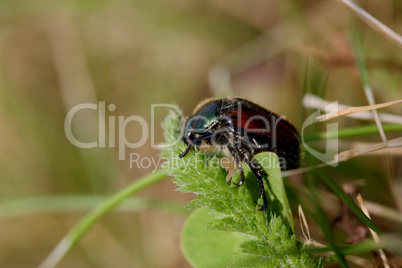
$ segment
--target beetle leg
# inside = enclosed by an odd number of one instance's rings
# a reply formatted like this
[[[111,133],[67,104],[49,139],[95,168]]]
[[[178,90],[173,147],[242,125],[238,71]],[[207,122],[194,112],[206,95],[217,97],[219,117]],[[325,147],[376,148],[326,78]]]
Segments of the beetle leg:
[[[230,152],[234,158],[237,164],[239,169],[240,169],[241,178],[239,183],[236,183],[232,182],[233,184],[237,186],[241,186],[243,184],[244,180],[244,173],[243,169],[242,164],[238,155],[232,146],[231,146],[229,142],[228,145],[227,145]]]
[[[198,143],[197,142],[205,140],[210,138],[214,135],[211,135],[207,136],[203,136],[195,139],[189,142],[187,147],[185,151],[179,155],[179,158],[181,158],[185,156],[194,144]]]
[[[260,208],[260,210],[265,211],[267,208],[267,201],[265,192],[264,187],[263,178],[262,180],[263,175],[261,171],[252,161],[247,159],[248,160],[248,164],[255,175],[256,175],[258,182],[260,190],[260,196],[262,196],[264,204],[263,205],[263,206],[258,205]]]
[[[251,160],[249,156],[240,149],[238,150],[242,153],[243,153],[247,163],[257,178],[259,186],[260,192],[260,196],[262,196],[264,204],[262,206],[257,203],[257,204],[260,208],[261,211],[265,211],[267,208],[267,201],[265,192],[264,187],[263,178],[262,180],[263,174],[260,168]]]

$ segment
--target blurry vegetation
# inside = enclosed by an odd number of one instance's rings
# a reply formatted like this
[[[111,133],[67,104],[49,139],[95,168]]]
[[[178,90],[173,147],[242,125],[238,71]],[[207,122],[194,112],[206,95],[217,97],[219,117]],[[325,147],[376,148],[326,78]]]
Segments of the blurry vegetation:
[[[106,110],[106,127],[110,116],[116,118],[116,138],[118,116],[138,115],[151,123],[151,104],[179,103],[187,116],[198,103],[226,86],[236,95],[243,96],[288,117],[300,130],[304,120],[317,109],[307,109],[302,106],[303,93],[313,93],[330,102],[334,101],[351,106],[369,105],[362,86],[369,82],[377,104],[402,98],[402,50],[362,22],[339,1],[236,1],[135,0],[129,1],[63,1],[0,1],[0,193],[0,267],[37,267],[62,238],[86,214],[81,210],[96,206],[98,198],[109,196],[152,171],[155,167],[144,168],[130,167],[129,154],[134,153],[157,161],[160,153],[148,139],[145,145],[135,149],[127,149],[124,161],[119,160],[118,148],[108,148],[108,134],[105,148],[79,149],[67,140],[64,130],[64,122],[67,112],[77,104],[103,102],[117,106],[115,111]],[[180,251],[180,229],[186,217],[180,208],[195,196],[178,192],[169,178],[140,192],[125,209],[107,214],[88,233],[63,259],[57,267],[190,267]],[[400,238],[402,206],[398,197],[402,196],[401,175],[401,148],[396,147],[348,160],[333,168],[326,168],[324,173],[346,189],[351,183],[355,190],[348,192],[354,199],[356,191],[361,193],[372,214],[373,222],[384,232]],[[349,218],[349,212],[336,197],[318,183],[320,175],[313,173],[291,179],[287,183],[288,197],[296,220],[297,206],[301,203],[306,213],[312,239],[328,245],[325,229],[325,219],[332,224],[333,244],[345,244],[359,229],[360,222]],[[398,33],[402,33],[402,3],[397,0],[362,0],[357,3],[372,15]],[[98,111],[87,110],[73,123],[73,133],[80,140],[87,142],[98,141]],[[339,143],[341,151],[381,142],[381,136],[376,134],[344,138]],[[339,129],[371,125],[375,122],[343,117],[329,122],[339,124]],[[163,140],[160,124],[168,111],[161,108],[155,112],[155,141],[160,144]],[[125,135],[133,143],[142,137],[139,124],[128,124]],[[222,67],[231,74],[230,84],[224,84],[225,76],[218,75],[211,81],[211,67]],[[361,80],[361,71],[354,60],[359,53],[363,55],[368,81]],[[307,189],[315,192],[320,200],[319,210],[306,201]],[[396,105],[378,111],[402,116],[402,105]],[[397,265],[402,265],[399,252],[395,249],[388,258]],[[325,131],[324,123],[310,126],[310,133]],[[402,136],[400,130],[385,133],[388,140]],[[301,236],[300,223],[295,221],[296,235]],[[75,197],[83,204],[69,207]],[[161,206],[162,201],[169,201],[172,209]],[[361,257],[370,261],[373,257],[366,252]],[[309,145],[322,149],[320,141]],[[305,165],[314,165],[306,155]]]

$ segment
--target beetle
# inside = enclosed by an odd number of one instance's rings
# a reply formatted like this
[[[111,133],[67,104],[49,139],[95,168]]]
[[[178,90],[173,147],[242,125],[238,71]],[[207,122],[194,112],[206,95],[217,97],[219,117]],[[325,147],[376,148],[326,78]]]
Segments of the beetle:
[[[178,156],[183,158],[188,152],[192,146],[199,147],[203,141],[210,145],[217,146],[225,150],[226,153],[232,155],[240,171],[241,177],[239,183],[235,183],[238,187],[242,185],[244,180],[243,163],[246,162],[257,178],[260,191],[264,204],[260,206],[260,210],[266,210],[267,206],[267,202],[262,178],[264,174],[262,169],[253,160],[253,156],[261,152],[273,152],[277,154],[279,158],[281,166],[281,170],[286,170],[298,168],[300,159],[300,138],[296,129],[291,123],[280,116],[248,100],[241,98],[225,98],[221,99],[208,99],[198,105],[195,109],[192,116],[187,119],[184,125],[183,134],[183,140],[187,146],[186,150]]]

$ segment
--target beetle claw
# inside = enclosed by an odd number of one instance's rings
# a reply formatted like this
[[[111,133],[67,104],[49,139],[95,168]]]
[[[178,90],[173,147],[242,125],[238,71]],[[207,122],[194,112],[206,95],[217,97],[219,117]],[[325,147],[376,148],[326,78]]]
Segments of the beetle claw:
[[[266,211],[267,207],[267,201],[264,195],[263,199],[264,197],[264,204],[262,207],[260,204],[259,205],[257,201],[255,201],[256,205],[260,208],[255,210],[258,211]]]
[[[233,184],[237,187],[241,186],[242,185],[244,181],[244,176],[242,168],[241,170],[241,178],[239,182],[240,183],[233,182],[232,180],[232,184]]]
[[[261,209],[257,211],[265,211],[267,208],[267,203],[266,194],[264,189],[263,176],[262,169],[257,166],[256,163],[255,163],[247,157],[246,158],[247,162],[250,168],[253,172],[257,179],[260,190],[260,198],[262,195],[263,201],[263,206],[259,205],[256,201],[257,204],[260,208]]]
[[[266,205],[262,206],[259,204],[258,203],[256,200],[255,203],[259,208],[260,209],[254,209],[257,211],[265,211],[267,207],[265,206]],[[265,201],[264,202],[265,204]]]

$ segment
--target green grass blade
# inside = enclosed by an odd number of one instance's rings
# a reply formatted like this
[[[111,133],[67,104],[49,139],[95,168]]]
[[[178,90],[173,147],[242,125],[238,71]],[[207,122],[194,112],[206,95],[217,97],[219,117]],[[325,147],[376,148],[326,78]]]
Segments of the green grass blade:
[[[383,233],[382,232],[363,212],[346,194],[339,185],[334,182],[331,177],[321,170],[315,170],[314,172],[317,174],[318,178],[340,198],[351,210],[353,212],[370,228],[374,231],[379,234]]]
[[[311,191],[311,198],[314,204],[315,211],[314,215],[315,221],[321,228],[324,235],[325,239],[328,242],[330,250],[335,252],[336,258],[339,262],[342,267],[346,268],[350,267],[349,266],[342,251],[340,249],[335,243],[331,230],[330,224],[329,223],[324,212],[321,207],[317,197],[314,191]]]
[[[74,247],[100,218],[102,216],[113,209],[125,200],[135,193],[152,185],[166,178],[167,175],[165,170],[159,170],[154,173],[145,176],[137,180],[130,185],[124,188],[97,206],[82,219],[56,246],[39,267],[42,268],[48,268],[55,267],[59,262],[68,252],[73,247]]]
[[[98,195],[67,195],[65,196],[42,196],[9,200],[0,202],[0,219],[5,220],[17,217],[22,217],[44,213],[58,213],[62,212],[66,213],[73,212],[82,212],[90,210],[99,204],[107,200],[108,196]],[[153,209],[169,213],[185,215],[189,215],[189,210],[185,209],[182,203],[174,202],[163,200],[159,200],[148,198],[138,198],[129,198],[117,206],[115,210],[122,212],[139,212],[149,209]]]
[[[323,132],[311,133],[303,135],[304,142],[309,142],[313,141],[333,139],[340,138],[345,138],[365,135],[374,134],[378,133],[378,129],[377,125],[369,125],[367,126],[363,126],[346,128],[335,131],[327,131]],[[402,124],[383,124],[383,128],[385,132],[402,131]]]

